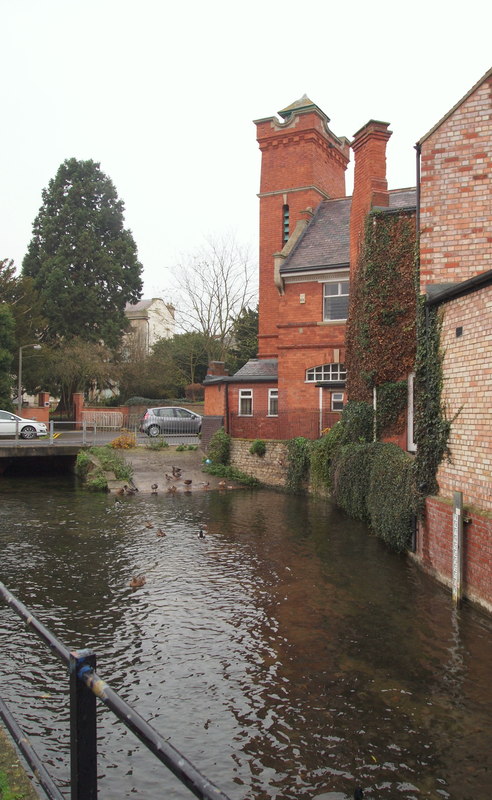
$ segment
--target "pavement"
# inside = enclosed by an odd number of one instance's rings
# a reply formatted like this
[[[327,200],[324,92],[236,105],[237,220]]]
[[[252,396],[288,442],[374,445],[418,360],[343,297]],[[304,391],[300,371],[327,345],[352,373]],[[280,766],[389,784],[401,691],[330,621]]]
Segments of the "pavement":
[[[221,478],[207,474],[202,471],[203,461],[207,456],[200,448],[192,451],[185,450],[176,452],[176,446],[160,450],[153,450],[142,446],[129,451],[120,451],[133,468],[133,484],[140,493],[152,493],[152,484],[158,484],[157,493],[166,493],[170,491],[178,493],[186,492],[205,491],[209,489],[236,487],[234,483],[227,479],[227,487]],[[172,475],[173,467],[181,469],[181,477],[177,478]],[[113,485],[110,490],[115,491]]]

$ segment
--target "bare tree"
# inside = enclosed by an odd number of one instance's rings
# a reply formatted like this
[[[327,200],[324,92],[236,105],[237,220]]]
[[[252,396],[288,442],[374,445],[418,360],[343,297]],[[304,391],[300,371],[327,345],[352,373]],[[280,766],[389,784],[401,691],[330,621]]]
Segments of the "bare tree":
[[[220,239],[209,237],[201,249],[184,257],[175,270],[175,279],[179,298],[177,302],[177,323],[183,331],[197,332],[205,336],[207,344],[207,355],[209,359],[224,360],[231,341],[235,321],[244,309],[254,302],[256,295],[256,271],[253,267],[248,248],[239,244],[233,235],[229,234]]]

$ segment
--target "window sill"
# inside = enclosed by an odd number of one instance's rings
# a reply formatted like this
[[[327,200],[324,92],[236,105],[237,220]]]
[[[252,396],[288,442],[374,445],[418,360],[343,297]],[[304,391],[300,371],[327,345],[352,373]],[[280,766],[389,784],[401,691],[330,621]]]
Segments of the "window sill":
[[[340,325],[345,325],[347,321],[346,317],[345,319],[335,320],[328,320],[318,321],[316,324],[319,326]]]

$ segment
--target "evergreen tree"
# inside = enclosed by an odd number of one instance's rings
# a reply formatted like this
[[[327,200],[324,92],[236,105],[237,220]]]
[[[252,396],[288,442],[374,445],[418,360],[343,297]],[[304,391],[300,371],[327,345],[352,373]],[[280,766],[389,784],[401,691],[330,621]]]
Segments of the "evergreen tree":
[[[226,358],[226,364],[231,374],[239,370],[249,359],[256,358],[258,350],[258,309],[244,308],[236,319],[234,323],[232,334],[233,340],[233,344]]]
[[[11,369],[13,357],[12,352],[14,345],[14,331],[15,325],[13,317],[9,307],[6,303],[0,303],[0,409],[8,411],[12,411],[12,388]]]
[[[127,302],[135,302],[141,297],[142,285],[141,276],[142,266],[138,260],[136,244],[130,231],[124,228],[124,204],[118,197],[113,183],[101,170],[99,164],[91,160],[81,161],[74,158],[65,161],[42,194],[43,203],[33,225],[33,236],[23,263],[23,274],[32,278],[42,300],[43,313],[48,323],[44,336],[45,340],[53,342],[74,337],[87,341],[103,342],[108,346],[117,346],[126,327],[124,309]]]

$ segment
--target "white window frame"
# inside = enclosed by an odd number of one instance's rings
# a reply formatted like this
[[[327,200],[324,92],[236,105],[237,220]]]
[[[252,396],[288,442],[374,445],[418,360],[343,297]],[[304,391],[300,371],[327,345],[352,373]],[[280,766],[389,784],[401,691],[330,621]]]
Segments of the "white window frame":
[[[336,381],[345,381],[347,373],[344,364],[338,363],[331,363],[312,367],[307,369],[305,375],[305,382],[310,383]]]
[[[331,392],[331,411],[342,411],[344,404],[344,392]],[[341,403],[341,407],[335,407],[335,403]]]
[[[268,416],[277,417],[278,415],[278,389],[268,389]],[[274,412],[272,412],[272,401],[274,400],[276,401],[275,405],[277,410]]]
[[[253,389],[240,389],[239,392],[238,415],[241,416],[253,416]],[[242,406],[243,400],[245,401],[250,400],[250,412],[244,412]]]
[[[323,282],[323,322],[343,322],[347,320],[348,312],[348,301],[350,294],[349,278],[348,275],[345,279],[341,279]],[[326,311],[327,300],[334,297],[347,297],[347,316],[343,317],[335,317],[327,316]],[[329,295],[325,294],[328,285],[338,285],[339,290],[337,295]],[[345,293],[341,291],[343,283],[347,283],[347,292]]]

